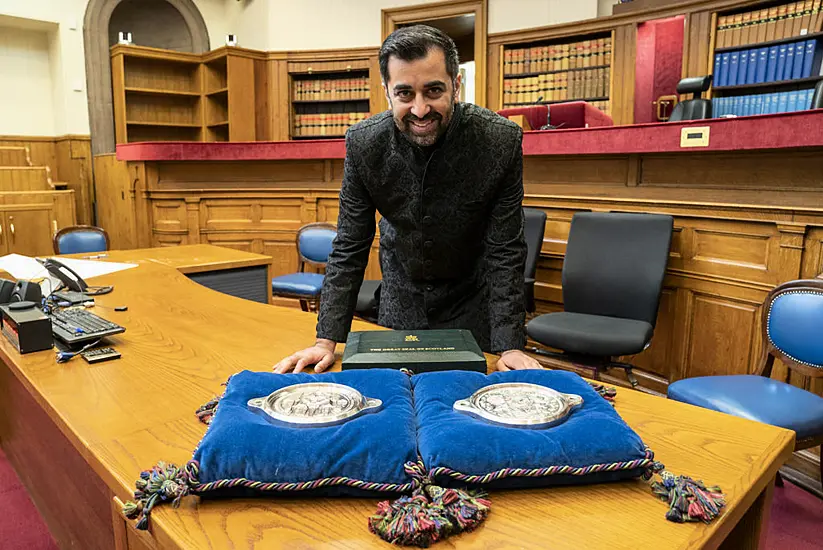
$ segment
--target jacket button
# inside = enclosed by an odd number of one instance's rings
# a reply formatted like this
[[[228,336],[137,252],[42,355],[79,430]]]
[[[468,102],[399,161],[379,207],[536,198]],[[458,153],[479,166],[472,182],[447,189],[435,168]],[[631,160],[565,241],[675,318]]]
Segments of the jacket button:
[[[426,267],[430,267],[433,265],[433,261],[429,259],[426,259],[424,263]]]
[[[426,240],[423,244],[425,248],[429,248],[428,249],[432,248],[434,243],[433,242],[432,240]]]
[[[429,315],[433,315],[435,313],[435,309],[433,308],[428,308],[428,310],[427,310]]]
[[[427,291],[432,292],[434,290],[434,286],[432,285],[427,285],[426,288]]]
[[[428,216],[424,216],[422,221],[423,221],[424,224],[431,224],[433,220],[433,218],[432,217],[427,215]]]
[[[424,198],[431,198],[433,194],[433,189],[429,188],[428,188],[424,190],[423,194]]]

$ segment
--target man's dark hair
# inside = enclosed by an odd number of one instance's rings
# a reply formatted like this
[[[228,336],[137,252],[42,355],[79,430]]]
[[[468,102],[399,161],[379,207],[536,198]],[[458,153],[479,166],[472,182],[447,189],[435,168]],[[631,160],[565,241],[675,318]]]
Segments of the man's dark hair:
[[[447,34],[436,28],[425,25],[415,25],[400,28],[391,33],[382,44],[379,54],[379,62],[381,77],[386,84],[389,80],[388,67],[389,58],[393,56],[403,61],[413,61],[424,58],[432,48],[438,48],[442,50],[445,58],[447,73],[453,82],[458,74],[458,51],[454,42]]]

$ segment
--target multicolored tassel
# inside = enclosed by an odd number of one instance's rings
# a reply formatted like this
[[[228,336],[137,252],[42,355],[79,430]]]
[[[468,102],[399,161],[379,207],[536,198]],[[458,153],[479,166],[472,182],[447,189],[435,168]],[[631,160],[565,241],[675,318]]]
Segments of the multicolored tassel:
[[[384,501],[379,503],[376,513],[369,518],[369,530],[391,544],[426,548],[444,538],[448,536],[453,528],[453,524],[442,506],[434,506],[423,494],[419,493],[411,497],[404,496],[392,502]]]
[[[661,482],[654,481],[651,485],[652,492],[662,500],[668,501],[669,509],[666,515],[667,520],[679,523],[701,521],[708,524],[717,517],[725,506],[725,498],[719,486],[712,486],[708,487],[701,481],[697,481],[687,476],[676,476],[667,471],[660,473]]]
[[[597,383],[593,382],[589,382],[590,386],[602,397],[613,404],[614,404],[614,400],[617,394],[617,391],[615,387],[608,387],[602,384]]]
[[[487,493],[480,491],[467,491],[451,488],[445,489],[439,486],[429,485],[424,489],[432,500],[432,506],[442,507],[446,515],[452,522],[455,534],[464,531],[471,531],[481,524],[487,517],[490,511],[491,502],[487,498]]]
[[[122,511],[128,519],[139,519],[136,525],[137,529],[144,530],[148,529],[148,520],[152,509],[157,503],[171,500],[174,507],[178,506],[182,497],[189,493],[190,487],[193,480],[186,469],[182,469],[175,465],[160,462],[151,470],[143,471],[135,484],[136,488],[134,495],[135,501],[129,501],[124,504]]]
[[[195,413],[198,419],[203,423],[209,425],[215,413],[221,397],[216,397],[203,405],[198,408]]]

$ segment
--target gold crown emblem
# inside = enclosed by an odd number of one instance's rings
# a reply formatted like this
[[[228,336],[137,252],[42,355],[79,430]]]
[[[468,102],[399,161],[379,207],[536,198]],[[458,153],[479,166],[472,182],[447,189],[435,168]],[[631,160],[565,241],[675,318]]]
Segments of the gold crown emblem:
[[[405,337],[405,341],[408,342],[419,342],[419,338],[417,336],[413,335],[408,335]]]

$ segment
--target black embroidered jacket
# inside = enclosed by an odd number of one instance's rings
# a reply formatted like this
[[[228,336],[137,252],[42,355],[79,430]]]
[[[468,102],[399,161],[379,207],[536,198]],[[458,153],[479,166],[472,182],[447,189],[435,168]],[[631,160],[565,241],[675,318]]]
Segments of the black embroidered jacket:
[[[316,336],[341,342],[346,340],[375,232],[375,209],[380,213],[380,252],[382,273],[379,324],[395,329],[462,328],[471,330],[482,350],[495,352],[524,348],[524,273],[526,250],[523,230],[522,131],[518,126],[490,111],[471,104],[457,103],[447,132],[431,153],[410,142],[396,127],[389,110],[351,127],[346,136],[347,149],[339,204],[338,233],[326,269]]]

